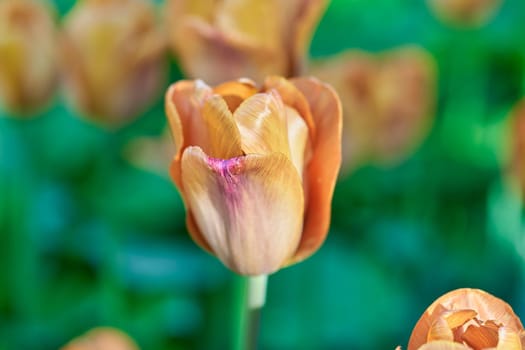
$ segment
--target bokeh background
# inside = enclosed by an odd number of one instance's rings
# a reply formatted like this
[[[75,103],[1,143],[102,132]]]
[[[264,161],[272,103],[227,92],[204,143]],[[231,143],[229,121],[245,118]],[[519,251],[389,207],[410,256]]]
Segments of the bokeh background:
[[[279,271],[269,278],[267,303],[262,313],[260,349],[392,349],[398,345],[406,346],[413,326],[429,304],[437,297],[460,286],[481,288],[509,302],[518,315],[525,316],[525,240],[520,193],[509,176],[513,131],[511,109],[525,94],[525,3],[520,0],[505,0],[493,18],[481,26],[465,27],[441,21],[422,0],[332,0],[315,34],[309,51],[312,58],[320,58],[354,47],[376,53],[406,44],[419,44],[435,58],[437,69],[437,102],[432,127],[423,142],[400,162],[387,165],[362,164],[339,180],[335,191],[332,224],[326,243],[314,256],[304,262]],[[0,119],[0,350],[33,350],[56,349],[95,326],[114,326],[128,333],[144,349],[231,349],[238,319],[240,279],[196,246],[186,233],[182,200],[167,176],[140,166],[129,160],[130,144],[142,137],[160,137],[166,125],[162,95],[135,121],[116,129],[106,129],[81,117],[57,92],[49,106],[29,117],[20,118],[3,109]],[[183,76],[172,55],[165,86]],[[55,0],[60,18],[71,9],[75,1]]]

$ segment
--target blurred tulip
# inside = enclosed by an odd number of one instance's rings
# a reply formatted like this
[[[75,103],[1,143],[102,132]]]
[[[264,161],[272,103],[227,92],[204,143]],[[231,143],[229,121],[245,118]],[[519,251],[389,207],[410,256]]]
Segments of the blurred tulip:
[[[284,266],[303,260],[317,250],[325,239],[329,227],[332,197],[341,158],[341,112],[338,97],[331,88],[315,79],[303,78],[288,80],[278,77],[266,78],[261,90],[248,80],[230,81],[212,88],[201,81],[181,81],[171,86],[166,95],[166,111],[177,151],[171,167],[171,175],[183,198],[187,209],[187,225],[193,239],[202,247],[216,256],[227,266],[240,274],[251,275],[269,274]]]
[[[51,10],[44,1],[22,0],[0,0],[0,99],[7,109],[16,113],[26,113],[30,112],[46,103],[53,93],[56,81],[56,29]]]
[[[139,348],[131,338],[119,330],[107,327],[103,327],[99,328],[96,328],[73,340],[62,348],[61,350],[138,350]]]
[[[343,107],[343,171],[348,172],[363,162],[370,161],[382,164],[390,164],[398,162],[410,153],[424,138],[431,126],[435,99],[435,65],[431,56],[425,50],[415,47],[404,47],[377,56],[359,51],[348,51],[330,58],[314,63],[310,69],[311,74],[331,84],[339,94]]]
[[[154,8],[149,2],[140,0],[84,0],[78,2],[65,19],[64,30],[61,43],[63,57],[64,71],[63,75],[66,95],[78,109],[89,117],[105,125],[118,126],[129,121],[143,110],[160,94],[165,72],[164,58],[165,42],[162,34],[157,28]]]
[[[496,12],[499,8],[503,0],[427,0],[429,6],[433,11],[437,17],[446,22],[462,26],[480,26],[486,23]]]
[[[520,320],[514,313],[511,307],[503,301],[481,290],[464,288],[452,291],[442,296],[432,303],[419,320],[414,328],[408,344],[408,350],[481,350],[485,349],[508,350],[522,350],[525,346],[525,332]]]
[[[214,1],[206,0],[168,0],[167,15],[171,45],[186,75],[192,78],[201,78],[212,84],[216,84],[245,76],[261,83],[267,75],[298,76],[303,70],[304,59],[308,50],[312,34],[327,6],[328,0],[247,0],[243,1],[233,0]]]
[[[511,113],[510,119],[512,123],[512,138],[510,168],[510,174],[516,179],[521,191],[522,200],[525,197],[525,99],[519,102],[513,109]]]
[[[172,138],[168,130],[159,137],[143,137],[132,140],[125,149],[125,157],[134,165],[145,170],[155,173],[162,176],[169,177],[168,169],[176,150],[173,144]]]

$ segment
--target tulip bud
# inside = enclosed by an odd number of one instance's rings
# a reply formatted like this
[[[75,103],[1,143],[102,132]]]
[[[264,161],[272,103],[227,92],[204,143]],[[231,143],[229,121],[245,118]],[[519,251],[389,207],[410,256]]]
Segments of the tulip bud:
[[[327,0],[289,0],[285,1],[275,0],[246,0],[242,1],[230,0],[221,1],[199,0],[168,0],[167,15],[171,46],[179,60],[182,68],[186,75],[192,78],[201,78],[213,84],[243,77],[247,77],[261,83],[266,75],[295,76],[300,75],[314,29],[327,6]]]
[[[503,0],[427,0],[430,7],[436,15],[438,17],[443,21],[462,26],[480,26],[486,23],[496,12],[499,8]]]
[[[419,320],[414,328],[408,344],[408,350],[487,350],[491,349],[502,350],[522,350],[522,346],[525,346],[525,332],[520,320],[515,314],[510,306],[502,300],[478,289],[469,289],[465,288],[452,291],[442,296],[432,303]]]
[[[84,0],[78,2],[65,18],[64,31],[61,44],[64,69],[63,75],[66,95],[73,105],[88,117],[105,125],[116,126],[123,124],[139,114],[157,96],[163,83],[164,69],[164,39],[156,24],[156,18],[153,6],[146,1],[136,0]]]
[[[317,250],[324,240],[329,227],[331,200],[341,160],[341,117],[340,104],[336,94],[330,87],[314,79],[301,78],[289,80],[271,76],[260,89],[252,82],[247,80],[231,81],[211,88],[202,81],[181,81],[171,86],[166,95],[166,107],[168,119],[177,150],[171,166],[171,175],[183,198],[187,211],[187,226],[193,239],[202,247],[219,258],[228,267],[241,274],[248,275],[269,274],[284,266],[304,259]]]
[[[310,69],[311,74],[333,85],[340,97],[343,105],[343,169],[348,172],[363,162],[370,161],[381,164],[395,164],[405,158],[422,140],[430,128],[435,100],[435,71],[433,59],[424,50],[414,47],[405,47],[378,55],[355,51],[348,51],[330,58],[314,63]]]
[[[96,328],[73,340],[62,348],[62,350],[138,350],[139,348],[131,338],[124,333],[116,329],[105,327]]]
[[[17,113],[28,113],[40,107],[47,102],[53,93],[56,81],[56,30],[51,11],[43,1],[23,0],[2,0],[0,4],[0,100],[7,110]]]

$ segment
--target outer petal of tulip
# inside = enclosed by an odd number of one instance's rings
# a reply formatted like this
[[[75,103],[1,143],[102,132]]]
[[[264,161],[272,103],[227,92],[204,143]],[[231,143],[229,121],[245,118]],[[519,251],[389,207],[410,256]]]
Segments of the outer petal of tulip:
[[[188,208],[192,213],[196,223],[212,250],[225,265],[242,274],[255,275],[272,273],[281,267],[284,261],[290,258],[296,250],[301,234],[304,203],[301,180],[289,159],[281,154],[275,152],[265,156],[249,155],[225,160],[208,157],[199,147],[190,147],[184,151],[182,159],[182,183],[187,200]]]
[[[524,328],[520,320],[507,303],[481,290],[465,288],[452,291],[442,296],[432,303],[419,320],[414,328],[408,344],[408,350],[416,350],[426,343],[431,326],[438,318],[445,317],[454,334],[454,341],[464,342],[469,345],[478,347],[496,347],[498,343],[498,329],[503,327],[520,335]],[[472,310],[476,312],[476,316],[472,319]]]
[[[56,81],[56,30],[51,10],[46,2],[30,0],[5,0],[0,2],[0,99],[5,107],[12,112],[24,114],[40,107],[46,103],[53,93]]]
[[[315,126],[315,136],[312,142],[312,154],[306,170],[305,186],[308,196],[303,233],[300,244],[292,262],[298,262],[308,257],[319,248],[325,239],[329,229],[331,210],[331,202],[341,162],[341,144],[342,118],[341,105],[336,93],[331,87],[313,78],[299,78],[291,80],[308,101]]]
[[[100,328],[96,328],[73,340],[62,348],[61,350],[138,350],[138,347],[132,339],[127,335],[119,330],[107,327],[102,327]]]
[[[72,104],[90,119],[108,126],[119,126],[136,116],[157,96],[163,83],[164,67],[165,38],[157,26],[155,14],[153,6],[147,2],[136,0],[83,0],[77,2],[71,11],[66,15],[61,43],[63,72],[66,96]]]

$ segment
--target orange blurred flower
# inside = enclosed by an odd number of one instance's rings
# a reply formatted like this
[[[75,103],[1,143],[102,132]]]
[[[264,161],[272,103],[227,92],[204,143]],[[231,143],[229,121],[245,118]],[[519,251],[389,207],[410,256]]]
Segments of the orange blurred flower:
[[[127,335],[119,330],[107,327],[99,327],[101,328],[96,328],[73,340],[62,348],[61,350],[137,350],[139,349],[135,342]]]
[[[269,77],[260,90],[249,80],[230,81],[212,88],[201,81],[181,81],[171,86],[166,95],[166,111],[177,151],[171,167],[171,175],[185,202],[187,209],[187,225],[192,237],[201,247],[214,254],[227,266],[240,274],[255,275],[272,273],[285,265],[297,262],[314,253],[323,242],[329,228],[331,200],[341,160],[341,115],[339,99],[331,88],[315,79],[303,78],[288,80],[278,77]]]
[[[516,104],[511,113],[510,119],[512,123],[512,138],[510,166],[510,173],[517,181],[520,187],[522,198],[525,198],[525,99]]]
[[[78,2],[65,18],[64,31],[61,44],[63,56],[65,92],[74,105],[89,117],[106,125],[117,126],[130,120],[146,107],[160,93],[163,82],[165,41],[156,24],[156,18],[153,6],[146,1],[136,0],[84,0]]]
[[[168,0],[167,15],[171,45],[186,75],[192,78],[201,78],[212,84],[217,84],[228,80],[247,77],[260,83],[267,75],[299,76],[302,72],[303,62],[309,47],[311,37],[318,22],[327,7],[328,0],[246,0],[242,1],[230,0],[217,1],[207,0]]]
[[[19,113],[26,113],[45,104],[53,94],[56,81],[56,29],[51,10],[44,1],[22,0],[5,0],[0,2],[0,99],[7,109]]]
[[[496,12],[499,8],[503,0],[427,0],[429,7],[433,10],[437,17],[446,22],[462,26],[480,26],[486,23]]]
[[[416,324],[409,341],[408,350],[451,350],[455,349],[476,350],[492,349],[501,350],[522,350],[525,346],[525,332],[520,320],[507,303],[481,290],[464,288],[452,291],[442,296],[432,303]]]
[[[342,102],[344,115],[343,132],[343,170],[349,171],[363,162],[371,161],[383,164],[389,164],[398,162],[411,152],[424,138],[431,126],[435,99],[435,65],[431,56],[419,47],[403,47],[379,55],[375,55],[359,51],[351,50],[313,64],[310,70],[311,74],[331,84],[339,94]]]

